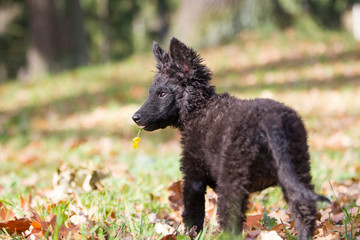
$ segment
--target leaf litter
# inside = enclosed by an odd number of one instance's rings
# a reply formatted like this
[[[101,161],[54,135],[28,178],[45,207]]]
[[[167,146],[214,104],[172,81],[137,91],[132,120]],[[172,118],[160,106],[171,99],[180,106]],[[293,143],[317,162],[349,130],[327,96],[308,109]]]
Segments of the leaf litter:
[[[359,204],[360,188],[360,183],[359,179],[355,178],[354,179],[332,184],[332,190],[340,197],[340,201],[334,200],[331,204],[320,209],[318,213],[317,224],[317,228],[315,231],[314,239],[341,239],[351,231],[352,236],[356,237],[356,239],[360,239],[360,208]],[[269,209],[269,212],[265,212],[265,208],[261,206],[254,207],[254,203],[250,203],[248,207],[247,219],[243,227],[246,239],[282,239],[286,237],[286,231],[296,235],[296,231],[289,210],[281,209]],[[183,204],[181,200],[181,181],[172,183],[169,188],[170,194],[169,199],[170,205],[176,215],[180,216],[183,208]],[[210,224],[212,215],[209,213],[216,208],[216,199],[212,195],[212,191],[206,195],[206,209],[205,224]],[[173,216],[168,222],[169,225],[179,224],[174,220],[179,218]],[[214,236],[221,231],[218,229],[213,232]],[[213,223],[218,228],[218,223]],[[343,193],[346,189],[348,192]],[[329,196],[332,193],[328,192]]]
[[[99,219],[94,217],[99,212],[98,208],[87,209],[81,203],[76,196],[86,192],[97,191],[103,189],[102,180],[109,176],[108,172],[96,165],[88,165],[72,166],[62,163],[53,177],[53,188],[48,191],[42,191],[42,193],[35,193],[35,196],[45,194],[51,203],[47,203],[47,215],[42,216],[32,208],[34,201],[31,194],[24,198],[20,196],[20,208],[25,212],[24,216],[19,217],[8,207],[6,202],[0,202],[0,227],[2,231],[12,236],[22,236],[27,239],[51,238],[55,233],[59,239],[72,238],[70,239],[98,238],[95,233],[80,230],[86,225],[87,230],[98,226]],[[324,183],[323,188],[326,194],[335,196],[331,204],[320,209],[318,214],[317,227],[315,231],[314,239],[341,239],[350,234],[355,239],[360,239],[360,178],[354,178],[339,182]],[[289,210],[284,209],[270,208],[267,213],[265,207],[256,201],[250,201],[249,209],[246,222],[243,227],[245,239],[281,239],[286,238],[287,234],[296,234]],[[171,211],[160,211],[152,217],[151,221],[154,226],[154,236],[149,236],[149,239],[156,239],[162,235],[162,240],[195,238],[198,233],[195,228],[186,230],[181,220],[181,214],[183,210],[182,193],[182,181],[172,182],[168,189],[169,193],[168,201]],[[217,196],[212,190],[208,188],[206,200],[205,225],[213,225],[213,230],[211,234],[215,237],[221,234],[216,218],[216,210]],[[58,218],[53,209],[64,202],[69,204],[69,210],[65,212],[66,220],[61,224],[57,224]],[[120,239],[134,239],[131,232],[123,232]],[[107,222],[116,221],[116,212],[107,215]],[[156,198],[154,194],[151,198],[155,201],[162,201],[161,198]],[[72,199],[71,204],[68,199]]]

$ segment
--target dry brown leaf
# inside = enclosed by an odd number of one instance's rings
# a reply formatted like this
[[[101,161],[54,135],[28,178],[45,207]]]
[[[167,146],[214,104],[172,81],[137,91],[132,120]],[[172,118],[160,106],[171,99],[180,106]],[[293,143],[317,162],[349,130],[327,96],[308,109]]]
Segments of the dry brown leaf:
[[[29,235],[29,236],[33,234],[37,237],[43,237],[48,231],[51,235],[54,230],[56,226],[56,216],[55,214],[51,214],[45,218],[45,220],[42,219],[35,211],[31,210],[33,220],[32,223],[32,229]],[[58,230],[58,238],[61,239],[67,239],[69,236],[73,239],[79,239],[82,237],[79,233],[79,227],[72,223],[67,227],[63,225],[61,225]]]
[[[245,239],[256,239],[262,231],[263,230],[257,229],[259,230],[247,231],[246,230],[247,235]]]
[[[338,131],[338,132],[331,134],[326,140],[325,146],[329,149],[336,150],[341,150],[346,149],[352,146],[352,139],[343,132],[342,131]]]
[[[339,232],[332,232],[330,233],[325,236],[314,236],[314,239],[319,240],[339,240],[341,239],[340,236]]]
[[[325,222],[323,221],[329,220],[329,216],[331,216],[331,212],[332,212],[330,207],[326,207],[325,209],[320,209],[318,212],[319,215],[321,215],[320,218],[317,219],[321,221],[319,222]]]
[[[176,181],[178,182],[173,182],[168,189],[171,193],[171,194],[169,197],[170,207],[175,211],[179,211],[180,209],[183,205],[183,201],[182,186],[182,181]]]
[[[37,237],[37,238],[41,238],[45,236],[43,235],[47,233],[41,230],[41,224],[35,220],[33,220],[31,224],[30,232],[29,233],[27,236],[29,236],[33,235]]]
[[[207,223],[211,221],[214,217],[215,212],[216,214],[217,204],[217,198],[209,198],[209,195],[206,195],[206,200],[205,207],[206,211],[205,218],[205,223]]]
[[[21,208],[23,211],[27,211],[30,207],[32,199],[32,195],[31,192],[25,200],[21,194],[20,196]]]
[[[51,224],[47,222],[42,219],[35,211],[31,210],[29,211],[32,213],[32,217],[31,218],[37,222],[34,226],[33,225],[34,229],[38,230],[39,231],[46,232],[48,229],[50,225]],[[56,219],[56,215],[53,214],[53,215]],[[40,228],[39,226],[40,224]]]
[[[332,215],[331,216],[331,221],[336,224],[342,222],[345,217],[345,214],[342,212]]]
[[[332,202],[331,206],[331,210],[333,214],[337,214],[342,212],[341,209],[340,205],[338,201],[333,201],[335,202]]]
[[[276,210],[269,212],[268,216],[273,217],[271,218],[276,218],[277,222],[281,222],[281,221],[285,223],[285,222],[289,222],[290,220],[289,211],[288,211],[284,209],[276,209]]]
[[[283,225],[281,224],[277,224],[277,225],[270,229],[271,230],[278,231],[283,229]]]
[[[64,146],[65,148],[70,150],[76,148],[82,144],[82,143],[86,142],[86,140],[77,138],[70,138],[72,139],[68,139],[64,144]]]
[[[156,224],[155,222],[154,230],[157,234],[166,235],[164,236],[174,234],[175,230],[173,227],[168,224],[164,222],[157,222]]]
[[[278,235],[276,231],[262,231],[256,239],[257,240],[282,240],[282,238]]]
[[[133,240],[133,238],[131,234],[127,233],[124,235],[123,236],[121,239],[122,240]]]
[[[35,220],[33,220],[31,225],[33,228],[34,229],[41,230],[41,224]]]
[[[19,159],[19,161],[25,165],[29,165],[33,164],[40,159],[40,157],[36,155],[31,155],[23,154]]]
[[[197,235],[197,231],[196,231],[198,227],[197,226],[193,226],[190,230],[188,234],[189,237],[191,238],[195,238]]]
[[[258,222],[263,218],[263,215],[261,214],[258,214],[254,215],[248,215],[246,221],[247,226],[251,229],[256,228],[260,229],[261,227],[262,229],[262,225]]]
[[[70,222],[76,225],[79,225],[88,223],[89,221],[84,214],[78,215],[77,214],[70,217]]]
[[[17,219],[4,222],[0,223],[0,229],[4,229],[11,235],[15,234],[16,233],[24,233],[30,228],[32,221],[28,218],[19,218],[21,219]]]
[[[360,206],[356,206],[358,207],[353,207],[348,211],[350,215],[354,216],[358,216],[356,215],[360,214]]]
[[[4,206],[2,202],[0,200],[0,221],[3,220],[1,221],[6,221],[14,218],[15,217],[15,213],[10,210]]]
[[[34,141],[29,144],[23,149],[18,153],[17,160],[26,165],[29,165],[34,163],[39,160],[40,160],[39,153],[40,152],[43,145],[41,141]]]
[[[326,221],[322,224],[327,228],[325,229],[329,232],[343,232],[345,231],[345,227],[343,226],[338,226],[331,223],[327,221]]]
[[[258,202],[254,201],[250,201],[248,205],[248,209],[249,209],[248,213],[255,214],[262,214],[264,211],[264,207]]]
[[[72,223],[69,223],[71,224],[67,227],[66,227],[63,225],[59,226],[58,237],[62,239],[68,239],[68,237],[71,237],[71,239],[81,239],[82,237],[79,233],[79,226],[77,226]]]
[[[167,235],[161,238],[161,240],[177,240],[177,239],[176,235],[172,234],[168,234],[170,235]]]

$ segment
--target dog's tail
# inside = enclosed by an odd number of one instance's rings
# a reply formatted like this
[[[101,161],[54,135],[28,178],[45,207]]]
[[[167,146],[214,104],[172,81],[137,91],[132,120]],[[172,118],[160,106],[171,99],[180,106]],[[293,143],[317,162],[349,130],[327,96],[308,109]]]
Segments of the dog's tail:
[[[273,116],[268,118],[262,122],[262,127],[265,131],[269,146],[276,164],[278,181],[283,189],[287,192],[287,196],[290,200],[303,202],[314,201],[325,201],[330,203],[330,200],[326,197],[322,195],[318,195],[308,188],[300,181],[296,175],[293,164],[288,153],[288,143],[283,125],[282,119],[278,116]]]

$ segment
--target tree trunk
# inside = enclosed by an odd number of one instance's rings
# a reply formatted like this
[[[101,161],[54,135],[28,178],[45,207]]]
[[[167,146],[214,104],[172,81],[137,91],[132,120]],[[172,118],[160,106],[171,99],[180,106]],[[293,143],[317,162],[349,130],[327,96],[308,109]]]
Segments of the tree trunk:
[[[216,44],[228,35],[233,35],[235,25],[234,24],[234,18],[238,13],[239,7],[244,0],[199,0],[195,1],[191,0],[183,0],[179,8],[175,21],[175,25],[172,32],[172,35],[177,36],[182,40],[193,46],[198,46],[212,44]]]
[[[159,28],[158,32],[159,38],[160,43],[163,43],[167,35],[170,25],[170,17],[168,11],[169,13],[169,4],[167,0],[158,0],[157,3],[157,13],[159,20],[160,25]]]
[[[272,14],[271,1],[241,0],[182,0],[175,19],[174,27],[171,32],[173,36],[177,36],[184,41],[193,46],[211,45],[215,45],[230,39],[241,30],[257,27],[260,23],[260,17],[265,14]]]
[[[84,13],[79,0],[66,0],[66,6],[67,10],[65,16],[66,26],[66,30],[67,34],[64,36],[64,40],[66,47],[67,57],[71,61],[68,63],[71,67],[75,67],[87,64],[88,62],[88,54],[87,50],[88,44],[87,45],[86,35],[84,27]]]
[[[59,70],[58,60],[61,52],[61,38],[57,13],[54,0],[26,0],[29,25],[29,44],[27,54],[28,74],[32,77],[44,74],[52,70]]]
[[[110,58],[110,49],[109,28],[108,24],[109,14],[109,5],[108,0],[98,0],[97,5],[98,3],[98,12],[100,29],[102,34],[100,42],[100,61],[103,62],[107,62]]]

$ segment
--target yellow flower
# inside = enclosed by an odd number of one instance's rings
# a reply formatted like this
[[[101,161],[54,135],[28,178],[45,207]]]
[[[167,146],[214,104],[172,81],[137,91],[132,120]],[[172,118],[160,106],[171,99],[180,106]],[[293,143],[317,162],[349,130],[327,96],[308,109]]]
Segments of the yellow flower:
[[[142,128],[139,128],[138,132],[136,137],[132,139],[133,143],[133,146],[132,144],[133,149],[136,149],[138,146],[139,141],[140,143],[141,138],[139,136],[142,130]]]
[[[137,143],[142,139],[140,137],[135,137],[132,141]]]

